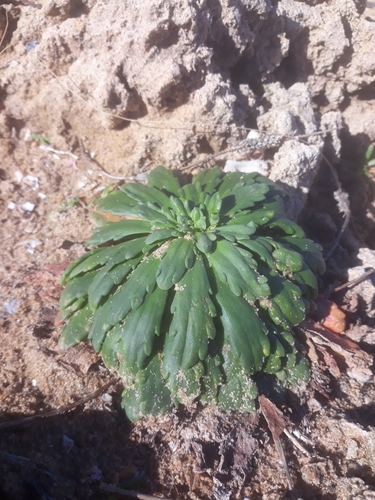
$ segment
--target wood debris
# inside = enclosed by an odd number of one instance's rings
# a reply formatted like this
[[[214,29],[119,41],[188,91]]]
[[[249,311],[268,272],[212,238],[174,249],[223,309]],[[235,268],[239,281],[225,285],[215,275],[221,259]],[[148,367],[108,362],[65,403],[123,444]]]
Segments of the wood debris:
[[[331,352],[334,356],[338,356],[340,360],[344,361],[347,373],[350,377],[362,382],[366,382],[372,377],[372,372],[370,368],[373,363],[373,357],[369,354],[361,349],[356,343],[343,335],[336,335],[317,323],[311,320],[307,320],[296,327],[304,332],[308,339],[312,341],[316,348],[320,347],[320,352],[324,353]],[[329,358],[329,369],[334,370],[337,374],[337,370],[333,366],[332,360]],[[327,355],[325,360],[327,363],[328,358]]]

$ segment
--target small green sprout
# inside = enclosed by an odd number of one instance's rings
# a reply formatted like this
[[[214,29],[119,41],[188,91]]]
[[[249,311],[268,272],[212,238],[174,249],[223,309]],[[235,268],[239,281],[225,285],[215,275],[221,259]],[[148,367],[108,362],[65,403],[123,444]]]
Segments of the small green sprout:
[[[80,202],[79,198],[74,197],[73,199],[63,201],[60,205],[59,209],[56,211],[59,213],[69,210],[69,209],[74,207],[80,203]]]
[[[375,167],[375,160],[374,149],[375,149],[373,144],[370,144],[367,149],[365,153],[363,167],[363,171],[366,176],[370,178],[371,177],[370,173],[370,169],[374,167]]]
[[[36,141],[41,145],[47,145],[51,143],[51,139],[49,137],[42,135],[44,134],[39,134],[33,133],[32,135],[31,133],[31,138]]]
[[[125,383],[122,404],[129,418],[135,420],[144,415],[163,414],[173,406],[199,401],[217,406],[224,411],[253,411],[257,391],[254,374],[273,374],[283,381],[293,383],[308,376],[307,363],[298,351],[291,328],[302,321],[317,293],[316,275],[324,272],[325,266],[319,245],[306,238],[301,228],[286,218],[282,201],[283,191],[273,182],[259,174],[223,173],[216,167],[200,172],[189,182],[182,181],[163,167],[157,167],[149,174],[147,185],[136,183],[126,184],[99,200],[96,208],[127,219],[108,223],[94,231],[87,244],[92,249],[73,263],[64,273],[61,282],[67,285],[60,300],[61,313],[65,322],[59,343],[65,349],[89,338],[107,367],[118,372]]]

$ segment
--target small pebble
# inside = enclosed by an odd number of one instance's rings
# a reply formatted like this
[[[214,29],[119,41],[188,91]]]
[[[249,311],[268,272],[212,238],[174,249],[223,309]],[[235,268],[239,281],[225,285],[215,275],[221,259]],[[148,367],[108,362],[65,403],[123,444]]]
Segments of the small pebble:
[[[35,206],[36,205],[30,202],[26,202],[20,205],[21,210],[25,211],[26,212],[32,212],[34,210]]]

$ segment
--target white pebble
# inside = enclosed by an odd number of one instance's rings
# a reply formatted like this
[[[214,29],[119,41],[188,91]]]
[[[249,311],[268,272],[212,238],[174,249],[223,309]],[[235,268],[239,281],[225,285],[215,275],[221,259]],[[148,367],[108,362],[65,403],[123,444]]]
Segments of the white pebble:
[[[20,205],[21,210],[25,211],[26,212],[32,212],[34,210],[35,206],[36,205],[30,202],[26,202]]]

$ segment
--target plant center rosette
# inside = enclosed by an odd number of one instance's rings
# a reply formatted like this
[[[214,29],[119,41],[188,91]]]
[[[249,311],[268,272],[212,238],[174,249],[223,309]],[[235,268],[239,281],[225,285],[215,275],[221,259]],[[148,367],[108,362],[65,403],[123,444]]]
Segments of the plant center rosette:
[[[185,183],[161,166],[149,173],[147,185],[136,183],[126,184],[98,202],[98,209],[125,218],[96,229],[86,244],[93,249],[75,261],[64,273],[61,284],[66,284],[60,303],[64,324],[59,344],[65,349],[89,338],[109,369],[116,370],[124,380],[123,406],[131,421],[145,415],[162,414],[178,403],[188,404],[195,400],[215,405],[224,411],[252,411],[257,389],[253,374],[274,374],[281,380],[294,383],[308,374],[306,362],[297,349],[291,328],[302,321],[317,293],[316,275],[325,271],[320,246],[306,238],[300,227],[286,218],[282,201],[283,191],[272,181],[257,174],[222,173],[218,166],[201,172]]]

